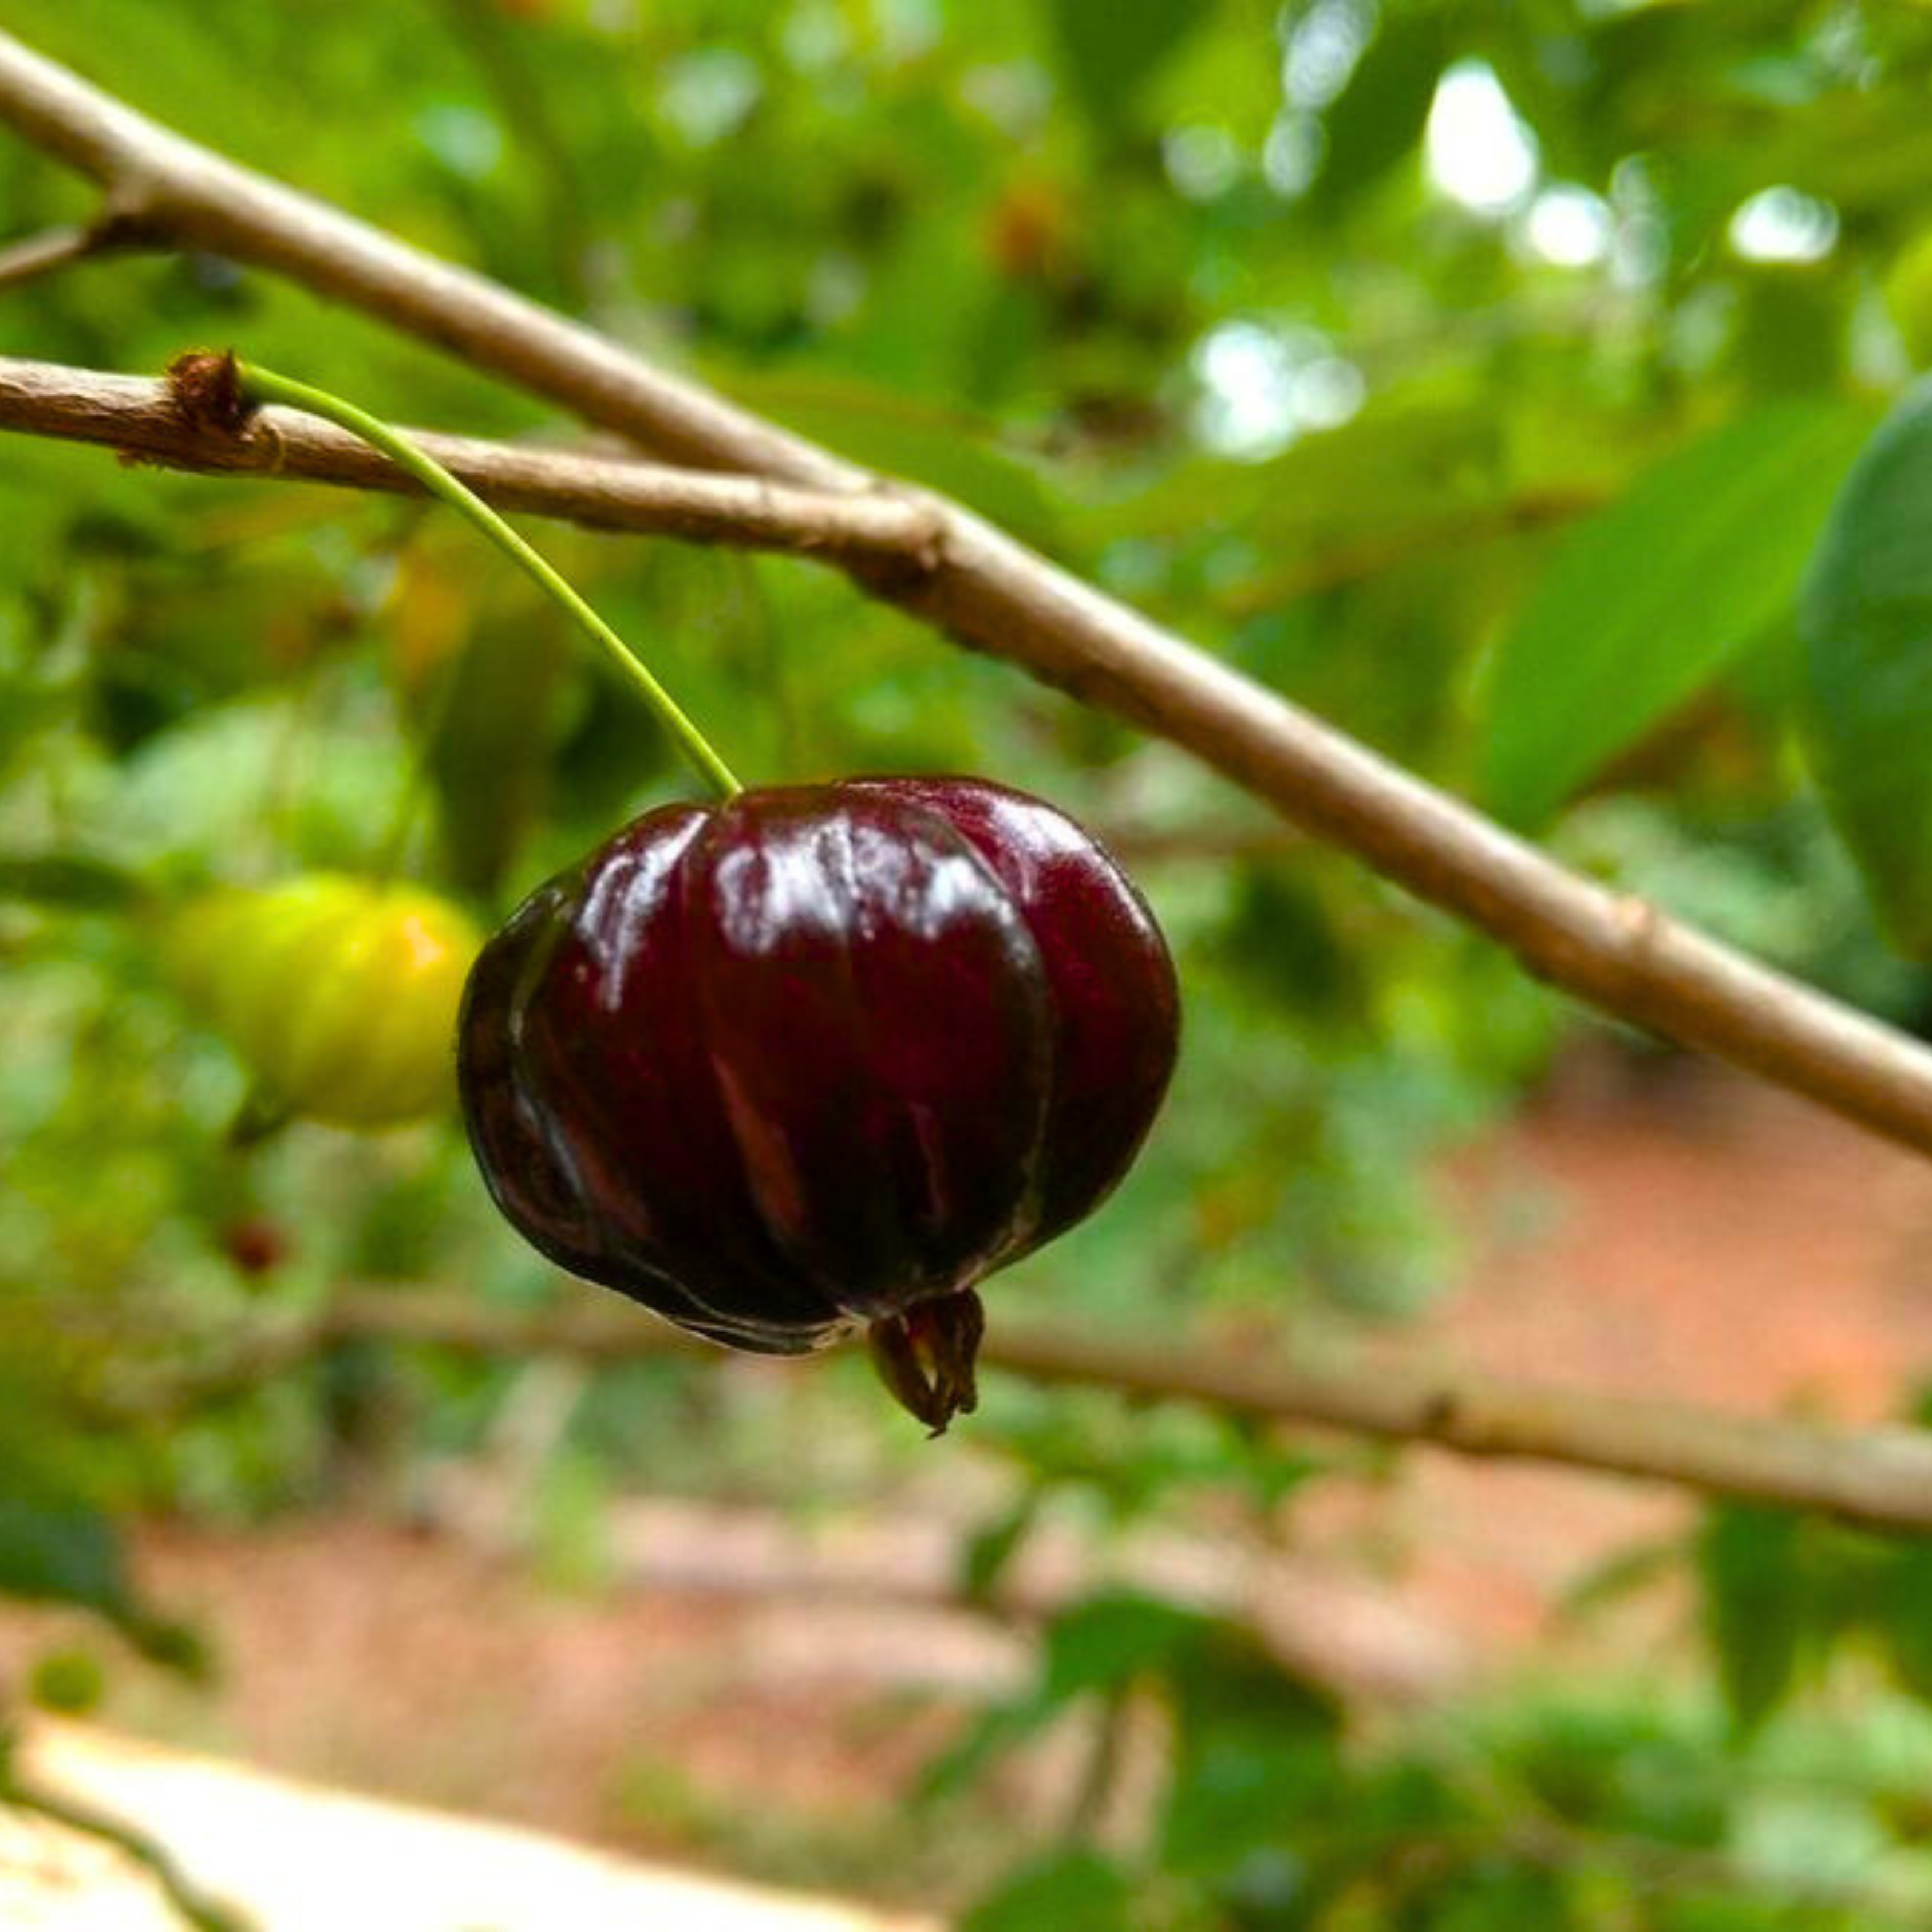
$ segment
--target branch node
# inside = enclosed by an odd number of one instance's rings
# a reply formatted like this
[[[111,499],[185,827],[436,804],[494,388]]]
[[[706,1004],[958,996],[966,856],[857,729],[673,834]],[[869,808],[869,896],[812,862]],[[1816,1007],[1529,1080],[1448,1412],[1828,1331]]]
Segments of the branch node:
[[[170,400],[178,417],[189,429],[202,433],[213,431],[230,436],[239,436],[257,406],[244,394],[238,362],[232,351],[196,350],[179,355],[169,364],[166,373]]]
[[[941,506],[934,502],[925,491],[902,484],[890,478],[875,478],[869,484],[869,493],[882,496],[916,513],[914,535],[901,568],[928,576],[938,573],[947,562],[947,520]]]
[[[871,594],[890,602],[903,602],[938,574],[950,561],[947,548],[948,524],[944,510],[922,491],[885,478],[871,478],[862,494],[895,504],[914,513],[915,520],[910,539],[890,555],[853,560],[844,567],[853,580]]]
[[[946,518],[934,508],[926,505],[913,545],[913,556],[920,568],[928,574],[938,574],[950,562],[947,545],[948,526]]]

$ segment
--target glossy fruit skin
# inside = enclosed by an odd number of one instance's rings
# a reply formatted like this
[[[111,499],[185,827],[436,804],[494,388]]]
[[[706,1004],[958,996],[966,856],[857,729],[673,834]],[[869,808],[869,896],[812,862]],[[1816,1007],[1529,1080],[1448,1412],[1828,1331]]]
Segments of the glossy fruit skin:
[[[890,1375],[949,1382],[932,1409],[970,1406],[971,1286],[1090,1214],[1130,1166],[1160,1106],[1177,1052],[1179,1004],[1171,959],[1150,911],[1112,859],[1069,818],[1039,800],[974,778],[873,778],[748,792],[716,808],[674,805],[645,814],[574,869],[541,887],[483,950],[470,976],[459,1025],[458,1082],[473,1149],[499,1207],[534,1245],[570,1271],[617,1289],[692,1331],[740,1349],[795,1354],[868,1322],[898,1358]]]
[[[262,889],[223,887],[196,896],[167,915],[159,947],[162,971],[188,1004],[228,1039],[272,1104],[290,1114],[351,1128],[376,1128],[428,1116],[446,1106],[454,1089],[450,1046],[464,979],[482,937],[462,910],[420,886],[318,872]]]

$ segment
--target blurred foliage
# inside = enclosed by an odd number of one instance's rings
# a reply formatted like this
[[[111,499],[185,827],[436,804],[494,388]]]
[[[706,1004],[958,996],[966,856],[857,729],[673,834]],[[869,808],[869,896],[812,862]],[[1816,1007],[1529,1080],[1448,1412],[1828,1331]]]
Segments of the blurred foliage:
[[[1798,1927],[1857,1932],[1920,1924],[1932,1907],[1932,1853],[1921,1781],[1932,1767],[1932,1721],[1918,1706],[1889,1703],[1852,1725],[1813,1719],[1741,1745],[1720,1712],[1652,1686],[1516,1696],[1499,1706],[1382,1724],[1372,1738],[1351,1731],[1330,1699],[1267,1653],[1248,1631],[1156,1600],[1117,1595],[1079,1605],[1050,1627],[1037,1684],[1029,1698],[992,1712],[934,1767],[925,1802],[936,1808],[1042,1727],[1076,1724],[1103,1702],[1160,1740],[1159,1789],[1150,1824],[1129,1834],[1094,1819],[1094,1804],[1041,1842],[962,1922],[975,1932],[1042,1932],[1050,1926],[1277,1928],[1654,1927],[1680,1932]],[[1109,1730],[1089,1724],[1102,1798],[1120,1770],[1105,1748]]]
[[[1900,400],[1932,350],[1932,13],[1851,0],[1770,0],[1754,8],[1423,0],[0,0],[0,22],[186,131],[584,317],[854,456],[956,494],[1402,763],[1543,830],[1573,862],[1908,1024],[1932,1016],[1923,970],[1886,951],[1923,938],[1929,867],[1923,400]],[[336,1348],[218,1405],[170,1413],[127,1399],[182,1364],[178,1330],[293,1317],[344,1282],[460,1285],[530,1306],[566,1292],[494,1220],[446,1122],[376,1138],[298,1126],[244,1154],[224,1137],[248,1084],[158,978],[149,902],[318,869],[369,870],[410,827],[405,868],[492,919],[544,874],[686,782],[652,728],[500,560],[420,507],[163,475],[11,438],[0,471],[0,1588],[91,1606],[140,1649],[181,1661],[184,1646],[129,1581],[117,1520],[142,1508],[245,1520],[329,1495],[375,1441],[440,1455],[487,1438],[515,1366]],[[1048,793],[1112,838],[1155,900],[1181,962],[1184,1066],[1139,1170],[1092,1224],[1000,1282],[999,1307],[1029,1302],[1112,1327],[1220,1333],[1264,1347],[1310,1315],[1387,1318],[1414,1307],[1454,1258],[1427,1186],[1427,1156],[1522,1090],[1580,1023],[1486,944],[1417,910],[1335,856],[1284,840],[1251,804],[1164,746],[939,644],[808,566],[548,530],[544,547],[758,779],[952,766]],[[1860,1927],[1932,1917],[1926,1814],[1856,1782],[1851,1723],[1806,1746],[1845,1778],[1782,1783],[1792,1699],[1844,1653],[1879,1656],[1904,1693],[1932,1693],[1932,1562],[1762,1512],[1721,1512],[1683,1555],[1700,1582],[1730,1716],[1643,1699],[1512,1706],[1455,1749],[1355,1726],[1250,1640],[1170,1604],[1111,1600],[1055,1626],[1038,1698],[996,1714],[965,1753],[982,1770],[1065,1708],[1154,1708],[1170,1772],[1151,1833],[1130,1849],[1070,1832],[967,1922],[982,1927]],[[914,1466],[908,1442],[844,1362],[747,1381],[734,1365],[646,1362],[598,1376],[578,1406],[546,1494],[543,1546],[554,1570],[598,1574],[603,1496],[628,1483],[813,1500],[870,1493]],[[195,253],[90,262],[1,295],[10,353],[152,371],[184,346],[230,343],[398,419],[500,435],[571,427],[471,370],[273,279]],[[1037,1512],[1080,1498],[1114,1522],[1210,1501],[1258,1518],[1322,1466],[1216,1420],[1000,1386],[951,1454],[998,1466],[1013,1498],[974,1546],[965,1582],[984,1592]],[[9,236],[82,217],[89,191],[37,153],[0,140],[0,217]],[[50,1662],[47,1701],[91,1701],[84,1663]],[[1902,1919],[1834,1890],[1904,1888]]]

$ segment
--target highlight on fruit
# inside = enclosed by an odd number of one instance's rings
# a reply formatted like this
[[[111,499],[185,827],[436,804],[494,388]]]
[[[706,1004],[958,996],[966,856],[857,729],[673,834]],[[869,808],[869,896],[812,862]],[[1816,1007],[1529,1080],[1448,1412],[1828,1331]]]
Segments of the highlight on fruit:
[[[468,978],[458,1028],[458,1087],[472,1147],[497,1205],[534,1246],[571,1272],[620,1291],[693,1334],[733,1348],[778,1355],[806,1352],[862,1325],[887,1386],[935,1434],[974,1404],[974,1360],[984,1321],[975,1286],[1090,1214],[1130,1167],[1156,1114],[1175,1061],[1180,1013],[1173,964],[1151,912],[1098,843],[1054,806],[1002,786],[967,778],[902,778],[742,791],[718,806],[670,805],[644,814],[570,872],[542,885],[482,949]]]
[[[253,1077],[266,1111],[363,1129],[398,1124],[441,1112],[454,1094],[451,1046],[464,977],[482,938],[462,910],[420,886],[319,872],[262,888],[220,887],[195,896],[166,915],[158,949],[163,974],[192,1009],[226,1038]]]

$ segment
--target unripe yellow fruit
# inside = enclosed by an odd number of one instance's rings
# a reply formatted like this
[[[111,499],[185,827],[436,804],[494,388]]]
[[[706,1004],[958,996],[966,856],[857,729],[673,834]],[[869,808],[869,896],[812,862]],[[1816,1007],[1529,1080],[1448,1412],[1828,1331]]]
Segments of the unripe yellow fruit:
[[[1900,251],[1886,276],[1883,288],[1885,303],[1915,368],[1923,368],[1932,364],[1932,230],[1919,234]]]
[[[160,944],[163,972],[186,1001],[226,1036],[274,1102],[298,1115],[350,1128],[390,1125],[441,1111],[453,1095],[454,1024],[464,978],[482,938],[461,910],[421,886],[316,873],[265,889],[220,888],[194,896],[167,914]]]

